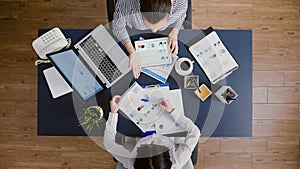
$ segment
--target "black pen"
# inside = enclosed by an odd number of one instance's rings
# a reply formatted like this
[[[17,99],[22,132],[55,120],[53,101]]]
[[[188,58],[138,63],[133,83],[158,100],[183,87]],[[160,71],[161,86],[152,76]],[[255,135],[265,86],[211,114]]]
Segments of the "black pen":
[[[196,82],[196,78],[194,78],[193,81],[198,90],[199,94],[201,93],[201,92],[197,83]]]
[[[227,102],[229,100],[237,100],[237,98],[226,98]]]

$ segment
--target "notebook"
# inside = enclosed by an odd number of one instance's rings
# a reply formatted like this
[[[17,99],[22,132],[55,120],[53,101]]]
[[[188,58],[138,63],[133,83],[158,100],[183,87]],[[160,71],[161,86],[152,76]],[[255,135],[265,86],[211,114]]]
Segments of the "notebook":
[[[55,67],[50,67],[52,68],[45,69],[43,72],[48,85],[53,98],[57,98],[68,93],[72,92],[73,90],[64,79],[60,74]]]

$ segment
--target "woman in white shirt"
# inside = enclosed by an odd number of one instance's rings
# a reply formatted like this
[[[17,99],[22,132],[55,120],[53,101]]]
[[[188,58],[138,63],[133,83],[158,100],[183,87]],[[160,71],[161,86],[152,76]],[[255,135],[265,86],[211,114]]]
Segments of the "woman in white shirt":
[[[119,96],[114,96],[110,102],[111,113],[110,114],[107,122],[106,123],[106,127],[104,135],[104,145],[107,150],[126,168],[131,169],[135,168],[136,169],[142,168],[143,169],[182,169],[193,168],[192,162],[190,158],[193,150],[198,142],[200,136],[200,132],[198,128],[191,120],[184,116],[180,117],[176,119],[176,123],[187,130],[187,136],[181,139],[163,136],[164,135],[156,135],[156,134],[145,137],[138,140],[135,146],[131,151],[116,143],[115,140],[116,131],[118,116],[118,103],[121,97]],[[168,100],[161,98],[159,104],[164,110],[172,116],[172,112],[176,111],[172,106]]]

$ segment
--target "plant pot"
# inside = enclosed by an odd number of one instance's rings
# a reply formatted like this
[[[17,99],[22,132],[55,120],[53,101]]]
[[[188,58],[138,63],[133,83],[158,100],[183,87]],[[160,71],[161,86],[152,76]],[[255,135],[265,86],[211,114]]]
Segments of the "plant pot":
[[[96,125],[99,129],[99,122],[101,122],[103,118],[103,109],[101,107],[97,106],[92,106],[88,107],[80,118],[80,124],[81,126],[85,126],[85,129],[89,131],[87,132],[91,132],[91,131],[95,126]]]

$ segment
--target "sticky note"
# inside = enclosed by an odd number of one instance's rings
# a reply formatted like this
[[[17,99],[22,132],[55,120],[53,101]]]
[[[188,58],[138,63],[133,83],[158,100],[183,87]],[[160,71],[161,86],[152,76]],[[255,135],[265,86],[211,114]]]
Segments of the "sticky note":
[[[199,98],[203,101],[205,101],[212,93],[208,87],[204,84],[202,84],[199,88],[199,90],[195,90],[195,92],[194,92],[197,96]],[[200,93],[199,91],[200,89]]]

